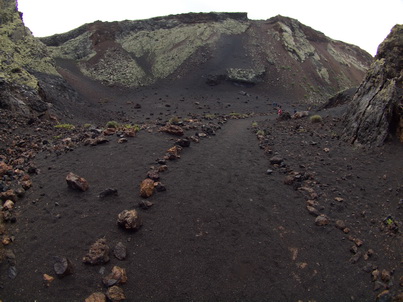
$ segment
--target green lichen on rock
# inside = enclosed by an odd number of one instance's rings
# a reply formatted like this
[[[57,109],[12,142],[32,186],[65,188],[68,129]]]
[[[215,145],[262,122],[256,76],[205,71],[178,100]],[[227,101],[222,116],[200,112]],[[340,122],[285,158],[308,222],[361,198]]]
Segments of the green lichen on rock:
[[[92,43],[90,39],[91,34],[90,32],[86,32],[76,37],[67,41],[61,45],[56,47],[57,46],[49,46],[48,48],[50,53],[53,58],[58,58],[76,60],[87,60],[96,54],[92,47]]]
[[[353,67],[358,69],[362,71],[367,71],[368,67],[363,63],[358,60],[353,49],[354,46],[351,46],[351,48],[346,50],[340,51],[333,47],[332,43],[328,43],[327,48],[328,51],[330,55],[332,55],[335,60],[341,64],[346,66],[349,67]]]
[[[238,34],[244,32],[248,27],[247,23],[229,19],[222,22],[217,22],[193,24],[186,24],[170,29],[160,29],[152,31],[144,31],[134,32],[128,35],[121,37],[118,41],[126,51],[139,60],[144,60],[148,62],[149,70],[143,70],[144,74],[148,74],[151,81],[164,78],[172,73],[201,47],[206,45],[210,45],[217,41],[222,34]]]
[[[24,25],[17,9],[15,1],[10,1],[0,0],[0,52],[0,77],[4,78],[9,81],[14,83],[27,85],[32,88],[37,88],[39,82],[31,72],[39,72],[56,75],[58,74],[52,59],[47,54],[47,49],[45,45],[34,38],[31,33]]]
[[[308,40],[306,36],[303,32],[299,27],[297,22],[292,22],[291,27],[282,22],[278,22],[282,30],[281,35],[284,47],[288,50],[289,54],[295,59],[303,63],[308,57],[314,57],[317,59],[319,59],[318,55],[315,50],[315,48]]]
[[[145,72],[143,70],[129,54],[119,49],[110,49],[105,52],[104,57],[95,64],[91,65],[83,61],[79,63],[80,69],[85,75],[97,80],[104,82],[107,85],[114,85],[131,86],[135,87],[139,86],[143,86],[151,82],[146,76]]]
[[[229,68],[228,70],[227,68],[227,76],[229,80],[236,82],[252,84],[256,84],[264,75],[265,71],[264,70],[246,69],[233,68]]]

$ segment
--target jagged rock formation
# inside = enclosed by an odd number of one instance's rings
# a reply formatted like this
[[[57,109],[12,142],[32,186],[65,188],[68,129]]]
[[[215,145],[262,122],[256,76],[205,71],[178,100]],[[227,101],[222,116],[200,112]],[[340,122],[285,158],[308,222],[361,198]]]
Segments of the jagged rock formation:
[[[403,88],[402,84],[403,72],[403,25],[395,25],[388,36],[379,47],[374,61],[355,95],[353,99],[352,107],[345,119],[345,126],[344,137],[352,143],[370,145],[379,145],[383,144],[390,134],[395,135],[403,142]]]
[[[333,40],[293,19],[278,16],[265,21],[248,20],[246,13],[192,13],[136,21],[108,22],[97,22],[84,25],[67,33],[41,39],[48,47],[56,61],[65,66],[74,63],[83,74],[111,86],[139,87],[153,84],[162,79],[183,80],[218,85],[225,81],[243,85],[256,85],[275,93],[303,98],[308,102],[318,102],[339,91],[359,84],[373,59],[369,54],[355,46]]]
[[[76,101],[77,97],[76,93],[63,79],[57,71],[54,61],[48,54],[46,46],[32,35],[30,31],[24,25],[22,19],[22,14],[18,12],[15,0],[0,0],[0,109],[8,109],[26,115],[42,113],[51,108],[55,103],[61,110],[65,109],[65,104],[70,100]]]

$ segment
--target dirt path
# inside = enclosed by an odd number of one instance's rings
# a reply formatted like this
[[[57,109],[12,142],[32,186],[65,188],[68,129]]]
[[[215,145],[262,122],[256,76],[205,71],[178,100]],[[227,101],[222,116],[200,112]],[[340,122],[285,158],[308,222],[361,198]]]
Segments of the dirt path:
[[[217,134],[183,150],[181,159],[168,163],[169,170],[161,175],[167,191],[149,198],[155,204],[150,210],[140,212],[144,222],[144,227],[135,233],[127,233],[116,226],[116,215],[125,209],[135,208],[141,199],[138,195],[138,183],[145,177],[148,167],[173,144],[170,136],[160,133],[143,133],[123,145],[113,142],[95,147],[82,147],[59,157],[52,156],[40,162],[42,172],[35,180],[36,186],[27,197],[14,231],[18,239],[13,247],[17,258],[18,277],[14,280],[2,279],[2,301],[54,301],[55,294],[64,298],[59,301],[82,301],[94,291],[105,291],[101,279],[115,264],[127,270],[128,282],[122,286],[129,301],[307,301],[311,299],[318,301],[349,301],[353,298],[359,302],[371,299],[370,283],[366,282],[367,274],[350,266],[348,249],[351,244],[345,241],[342,233],[332,226],[322,228],[314,225],[314,217],[306,212],[304,198],[290,187],[283,185],[284,175],[275,170],[271,176],[265,173],[271,165],[259,147],[256,137],[250,129],[253,119],[228,121]],[[112,249],[117,242],[123,242],[127,247],[129,257],[124,261],[119,261],[113,257],[107,265],[94,267],[82,264],[82,259],[91,244],[101,237],[105,237]],[[75,273],[71,276],[55,280],[49,288],[43,288],[42,274],[54,274],[52,255],[65,255],[74,263]],[[64,177],[71,170],[87,178],[91,185],[90,192],[76,193],[66,189]],[[96,194],[108,187],[117,187],[120,196],[99,200]],[[358,280],[353,287],[352,280]]]

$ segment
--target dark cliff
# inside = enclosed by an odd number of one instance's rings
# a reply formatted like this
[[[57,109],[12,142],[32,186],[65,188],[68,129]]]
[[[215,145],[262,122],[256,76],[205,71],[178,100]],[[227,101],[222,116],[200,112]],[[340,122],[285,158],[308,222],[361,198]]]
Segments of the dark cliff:
[[[397,136],[402,143],[403,141],[403,87],[402,83],[403,73],[403,58],[401,54],[403,53],[403,25],[395,25],[388,36],[380,45],[374,61],[359,88],[354,96],[351,107],[352,107],[345,119],[345,126],[344,137],[352,143],[366,145],[380,145],[391,136]]]

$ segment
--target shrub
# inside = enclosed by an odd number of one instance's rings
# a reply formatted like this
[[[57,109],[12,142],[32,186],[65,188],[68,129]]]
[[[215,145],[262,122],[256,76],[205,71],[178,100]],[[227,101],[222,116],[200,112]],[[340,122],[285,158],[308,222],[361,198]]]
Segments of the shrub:
[[[321,123],[323,121],[321,116],[319,115],[314,115],[310,117],[310,121],[313,123]]]
[[[118,123],[115,121],[108,121],[106,125],[106,128],[118,128]]]
[[[128,129],[132,129],[136,132],[139,132],[141,128],[138,124],[133,125],[129,124],[125,124],[123,127],[123,128]]]
[[[62,129],[71,130],[75,129],[75,126],[71,124],[60,124],[53,126],[56,128]]]
[[[173,116],[175,117],[171,117],[169,120],[169,123],[172,124],[178,124],[180,121],[178,117],[177,116]]]

